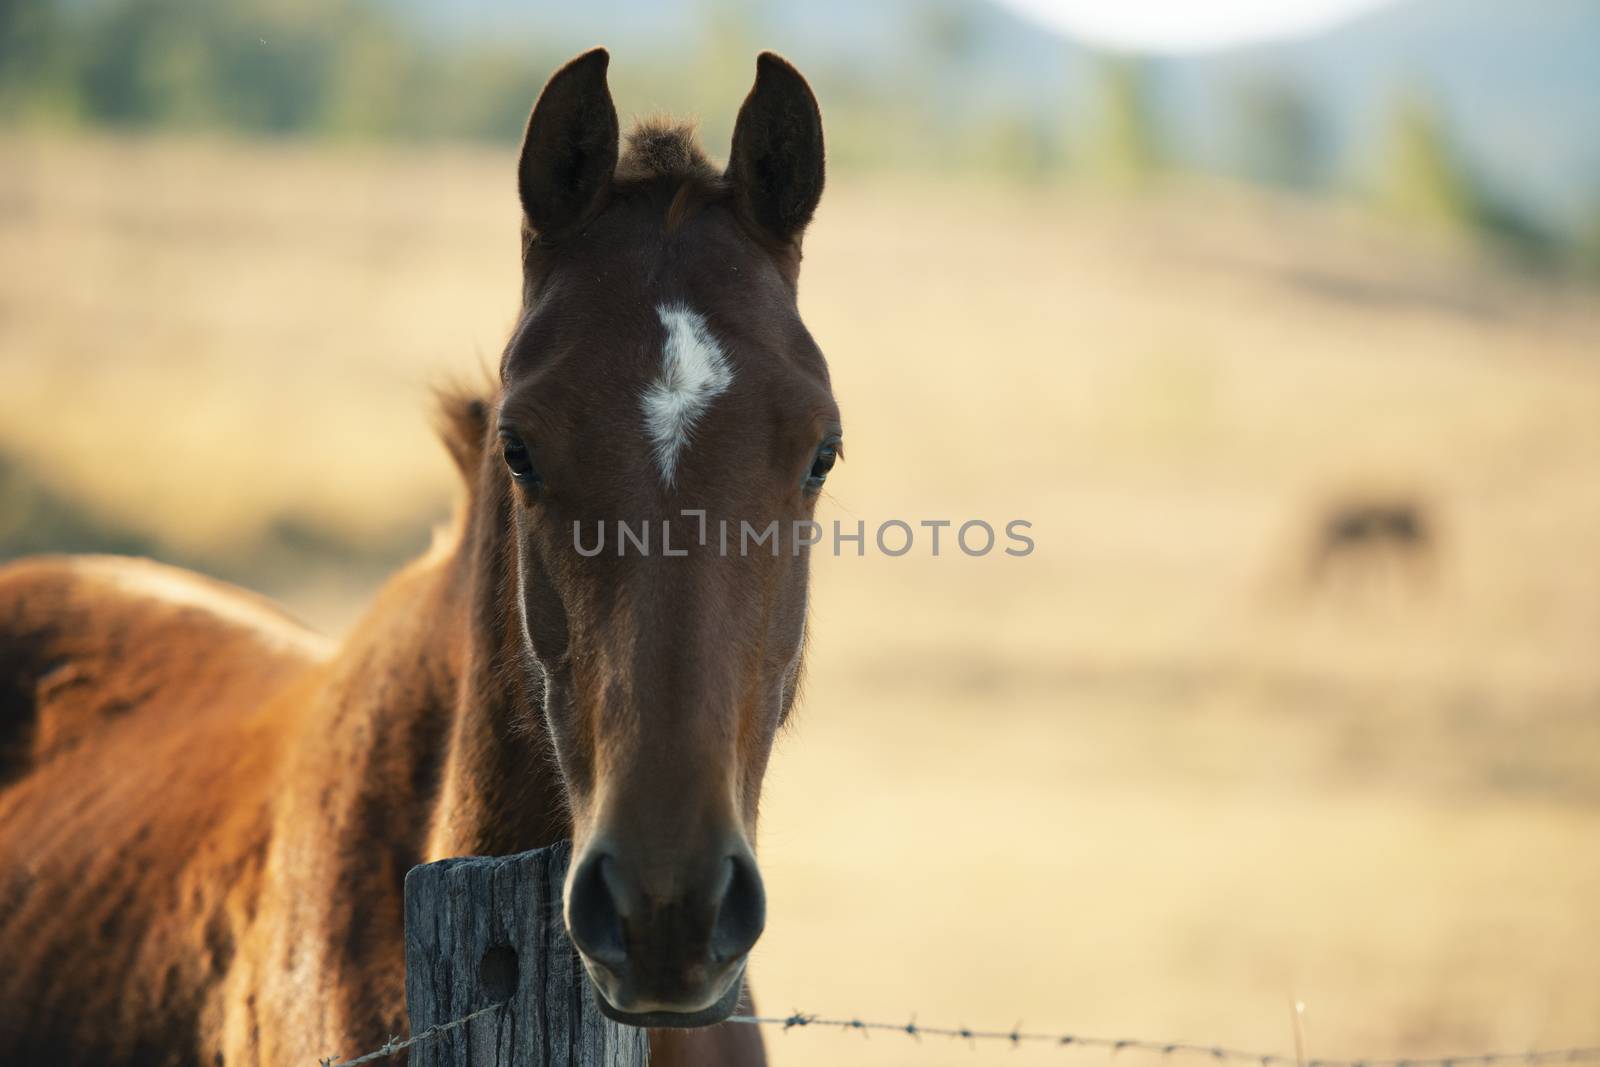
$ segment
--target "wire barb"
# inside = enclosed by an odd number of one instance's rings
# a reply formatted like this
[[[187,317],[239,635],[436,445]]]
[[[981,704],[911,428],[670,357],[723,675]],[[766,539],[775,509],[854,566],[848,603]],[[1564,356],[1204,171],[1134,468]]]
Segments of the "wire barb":
[[[431,1040],[487,1014],[502,1009],[507,1005],[507,1001],[500,1001],[450,1022],[433,1025],[406,1039],[399,1039],[395,1034],[380,1048],[349,1060],[338,1060],[336,1056],[319,1060],[320,1067],[352,1067],[390,1057],[410,1047]]]

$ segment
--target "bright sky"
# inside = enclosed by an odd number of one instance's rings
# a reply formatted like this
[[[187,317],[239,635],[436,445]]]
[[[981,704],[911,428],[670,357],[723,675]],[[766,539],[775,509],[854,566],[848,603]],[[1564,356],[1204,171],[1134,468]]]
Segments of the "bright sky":
[[[1324,28],[1354,14],[1380,6],[1390,0],[1003,0],[1006,4],[1074,36],[1100,44],[1135,49],[1163,51],[1192,51],[1302,34]]]

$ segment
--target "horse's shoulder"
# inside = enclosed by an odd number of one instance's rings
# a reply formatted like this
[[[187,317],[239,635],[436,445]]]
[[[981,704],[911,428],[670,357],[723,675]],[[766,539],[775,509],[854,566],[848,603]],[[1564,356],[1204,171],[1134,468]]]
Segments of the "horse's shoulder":
[[[0,566],[0,778],[78,744],[106,723],[157,707],[172,715],[239,708],[250,690],[257,692],[327,657],[331,644],[260,596],[204,576],[148,560],[103,556],[31,557]]]

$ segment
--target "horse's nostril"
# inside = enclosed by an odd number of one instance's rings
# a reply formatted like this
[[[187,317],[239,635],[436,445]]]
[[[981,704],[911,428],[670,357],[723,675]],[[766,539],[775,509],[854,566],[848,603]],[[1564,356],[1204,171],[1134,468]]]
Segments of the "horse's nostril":
[[[568,908],[569,931],[575,944],[592,961],[616,968],[624,963],[627,957],[621,914],[613,888],[613,877],[608,869],[614,864],[610,856],[599,852],[585,858],[574,873]]]
[[[746,854],[734,854],[724,861],[723,883],[724,887],[718,907],[710,945],[711,955],[719,962],[734,960],[748,953],[759,938],[764,928],[765,912],[764,890],[760,874],[752,858]]]

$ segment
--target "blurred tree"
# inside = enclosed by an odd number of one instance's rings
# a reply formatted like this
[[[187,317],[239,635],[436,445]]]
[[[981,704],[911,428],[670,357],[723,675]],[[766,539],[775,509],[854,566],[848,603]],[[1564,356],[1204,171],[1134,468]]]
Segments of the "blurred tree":
[[[723,153],[732,133],[733,117],[728,101],[741,101],[750,88],[754,74],[753,58],[760,49],[761,32],[752,5],[741,0],[700,0],[700,56],[693,64],[689,84],[692,97],[687,103],[691,112],[706,117],[701,129],[703,141],[713,153]]]
[[[1530,268],[1555,268],[1563,258],[1563,247],[1571,248],[1572,236],[1555,234],[1474,176],[1453,143],[1440,110],[1419,93],[1409,92],[1398,95],[1392,104],[1380,163],[1378,192],[1382,205],[1397,217],[1437,233],[1483,241],[1500,253],[1512,255]]]
[[[988,124],[987,135],[979,141],[978,152],[983,162],[1008,176],[1033,181],[1045,178],[1056,168],[1056,147],[1052,139],[1052,132],[1043,121],[1023,115],[1012,115],[994,119]]]
[[[1483,206],[1463,163],[1453,147],[1442,114],[1424,95],[1409,91],[1396,96],[1390,107],[1380,161],[1378,193],[1385,207],[1403,218],[1438,231],[1465,233],[1481,229],[1484,216]]]
[[[915,131],[933,165],[999,171],[1027,179],[1038,178],[1051,169],[1055,161],[1054,129],[1024,102],[987,93],[984,79],[992,72],[985,62],[985,52],[1001,45],[988,37],[992,30],[986,10],[968,0],[935,0],[906,6],[903,16],[911,50],[909,79],[898,79],[902,89],[890,106],[901,113],[896,122]]]
[[[82,29],[81,80],[86,111],[92,119],[119,125],[227,126],[250,132],[283,133],[311,129],[321,124],[346,40],[358,23],[351,19],[352,4],[342,0],[316,5],[251,1],[201,6],[181,0],[116,0],[86,11]]]
[[[189,36],[180,24],[182,13],[174,3],[151,0],[144,2],[121,2],[87,14],[80,32],[80,76],[85,110],[90,119],[116,125],[137,125],[172,119],[174,109],[170,98],[174,68],[183,64],[168,61],[169,53],[188,51],[181,39]]]
[[[325,123],[342,60],[354,38],[367,27],[367,21],[349,0],[323,0],[319,3],[255,2],[221,4],[207,43],[211,63],[209,90],[216,96],[215,110],[223,123],[248,130],[276,134],[318,129]]]
[[[371,17],[363,32],[356,33],[341,51],[341,60],[328,87],[329,98],[322,111],[323,130],[332,134],[385,137],[415,135],[426,118],[415,110],[420,100],[427,98],[426,86],[430,79],[426,62],[391,22]]]
[[[1593,196],[1585,220],[1576,236],[1574,256],[1578,267],[1584,274],[1593,280],[1600,281],[1600,191]]]
[[[1325,133],[1311,95],[1293,81],[1282,77],[1263,76],[1251,79],[1236,87],[1231,100],[1231,165],[1253,181],[1301,190],[1318,190],[1328,186],[1330,162]]]
[[[910,32],[917,52],[927,64],[937,70],[959,67],[971,61],[976,56],[982,25],[971,8],[947,2],[936,2],[909,8]]]
[[[58,7],[49,0],[0,0],[0,116],[17,117],[38,110],[70,110],[73,100],[71,81],[66,65],[67,36]]]
[[[1150,98],[1148,74],[1143,61],[1136,57],[1106,55],[1097,62],[1096,111],[1089,125],[1090,139],[1083,153],[1084,163],[1091,173],[1118,184],[1140,183],[1163,165],[1164,156],[1158,124]]]

